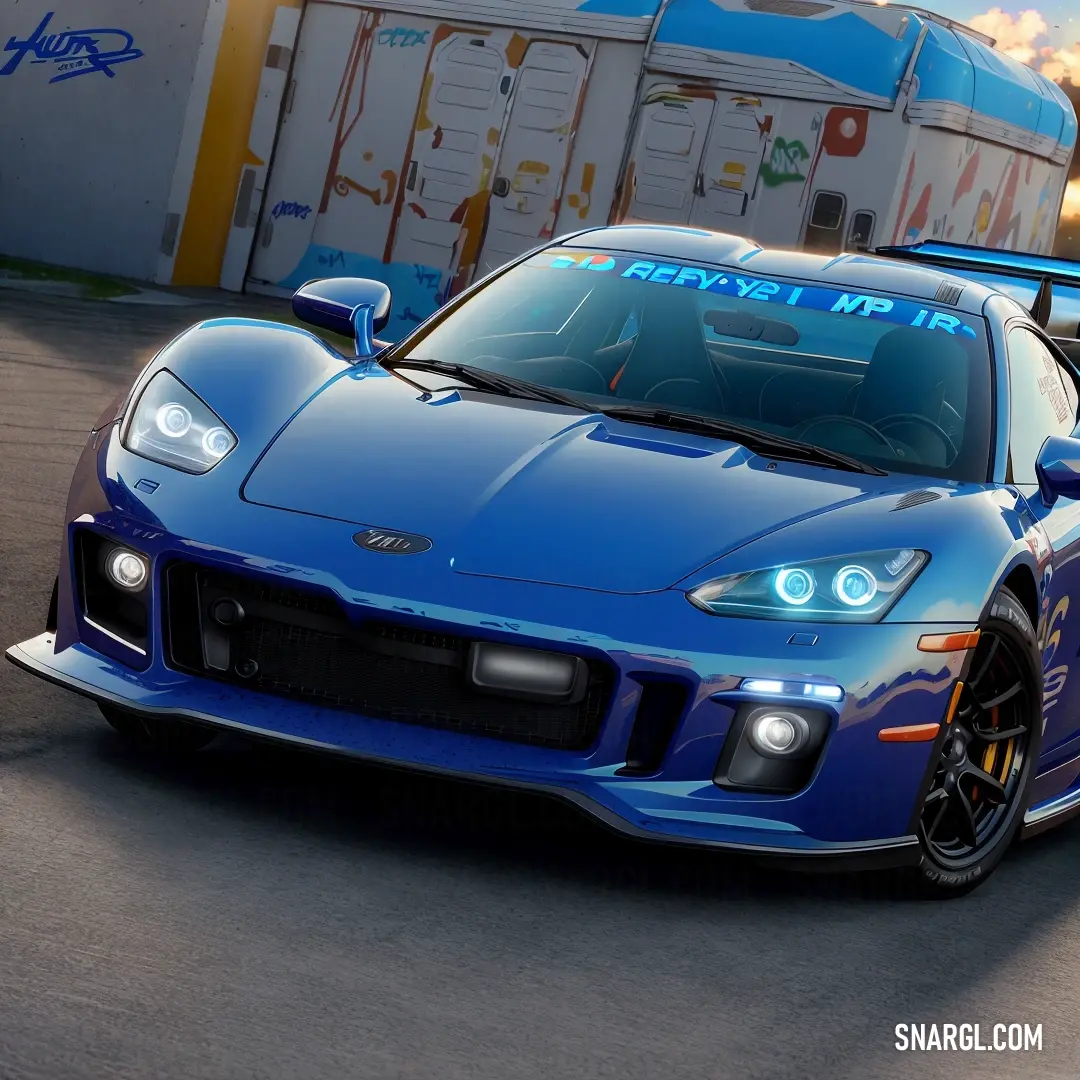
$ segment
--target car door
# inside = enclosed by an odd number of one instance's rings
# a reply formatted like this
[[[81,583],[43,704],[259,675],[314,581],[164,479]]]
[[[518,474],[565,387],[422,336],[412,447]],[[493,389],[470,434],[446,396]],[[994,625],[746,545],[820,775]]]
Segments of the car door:
[[[1071,435],[1077,427],[1079,389],[1069,369],[1052,345],[1025,322],[1015,322],[1007,330],[1010,399],[1009,478],[1024,495],[1034,519],[1041,524],[1052,549],[1051,574],[1044,601],[1040,639],[1043,645],[1045,727],[1041,758],[1048,768],[1080,754],[1080,678],[1074,672],[1080,639],[1080,500],[1058,499],[1048,508],[1040,495],[1035,466],[1041,447],[1050,435]]]

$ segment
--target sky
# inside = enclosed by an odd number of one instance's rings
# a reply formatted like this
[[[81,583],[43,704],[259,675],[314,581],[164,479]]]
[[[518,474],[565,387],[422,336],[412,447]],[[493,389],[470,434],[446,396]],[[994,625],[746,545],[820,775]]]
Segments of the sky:
[[[1037,7],[989,7],[978,0],[931,0],[925,6],[939,14],[966,24],[997,39],[997,48],[1043,72],[1047,76],[1059,82],[1067,77],[1080,86],[1080,0],[1046,0]]]

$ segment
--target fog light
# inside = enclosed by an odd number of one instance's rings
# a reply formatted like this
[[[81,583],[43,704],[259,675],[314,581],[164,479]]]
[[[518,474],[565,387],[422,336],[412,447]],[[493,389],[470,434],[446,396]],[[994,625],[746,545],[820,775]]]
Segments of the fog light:
[[[145,585],[148,575],[148,564],[144,558],[130,551],[123,549],[115,549],[108,557],[106,563],[106,569],[111,580],[120,587],[132,591],[138,591]]]
[[[768,712],[756,717],[751,723],[748,733],[751,744],[758,753],[768,757],[785,757],[796,754],[806,746],[810,738],[809,724],[803,718],[795,713],[783,712]]]
[[[579,658],[562,654],[482,643],[474,643],[471,650],[469,666],[470,680],[476,688],[484,691],[553,702],[575,702],[583,697],[588,675],[586,664]]]

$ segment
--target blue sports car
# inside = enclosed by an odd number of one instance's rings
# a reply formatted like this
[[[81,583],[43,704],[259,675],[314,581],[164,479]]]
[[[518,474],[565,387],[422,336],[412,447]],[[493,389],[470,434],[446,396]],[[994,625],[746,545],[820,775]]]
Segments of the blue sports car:
[[[91,698],[124,736],[162,750],[196,751],[224,728],[432,772],[533,789],[566,799],[625,834],[825,865],[890,868],[918,892],[943,898],[969,891],[992,871],[1013,839],[1058,822],[1080,807],[1080,679],[1070,678],[1080,639],[1070,594],[1080,587],[1080,459],[1077,342],[1046,336],[1053,281],[1042,281],[1031,309],[959,269],[867,254],[831,256],[764,250],[741,238],[682,228],[628,226],[581,232],[514,262],[452,300],[399,344],[380,343],[392,299],[382,283],[346,278],[309,282],[292,301],[301,321],[355,339],[354,356],[297,327],[237,318],[202,321],[165,346],[91,432],[71,487],[60,570],[45,632],[6,651],[25,670]]]

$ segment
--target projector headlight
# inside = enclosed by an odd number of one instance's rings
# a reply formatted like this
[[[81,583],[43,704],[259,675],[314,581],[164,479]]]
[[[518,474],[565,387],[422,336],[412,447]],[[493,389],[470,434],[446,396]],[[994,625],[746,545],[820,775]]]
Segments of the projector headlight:
[[[929,553],[912,549],[900,549],[796,563],[717,579],[697,587],[687,594],[692,603],[709,614],[808,621],[877,621],[886,613],[929,561]]]
[[[126,449],[150,460],[191,473],[206,473],[237,446],[237,437],[203,401],[166,369],[155,375],[141,392],[121,441]]]

